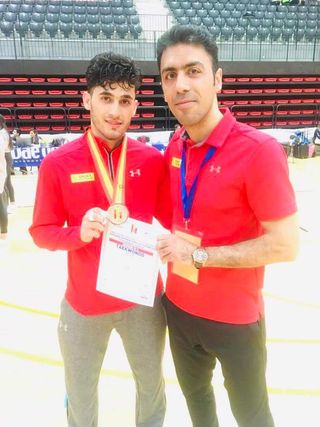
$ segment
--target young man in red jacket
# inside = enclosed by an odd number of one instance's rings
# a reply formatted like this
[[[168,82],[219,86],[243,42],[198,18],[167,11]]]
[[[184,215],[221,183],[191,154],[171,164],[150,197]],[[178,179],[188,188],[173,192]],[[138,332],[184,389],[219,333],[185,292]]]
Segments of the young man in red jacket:
[[[286,157],[280,144],[269,136],[235,120],[229,111],[219,109],[217,95],[222,87],[222,70],[218,67],[217,48],[209,33],[201,27],[177,26],[171,28],[159,39],[157,52],[163,91],[169,107],[182,127],[172,138],[165,153],[171,176],[171,191],[173,203],[173,234],[159,237],[158,248],[163,261],[169,263],[165,302],[171,347],[179,382],[185,396],[194,427],[218,427],[214,396],[211,382],[216,359],[220,361],[232,410],[239,427],[273,427],[274,423],[270,412],[265,377],[266,357],[262,292],[264,265],[276,262],[290,261],[296,256],[298,244],[298,232],[295,197],[289,179]]]
[[[98,425],[98,407],[97,390],[100,371],[111,332],[114,328],[120,335],[136,382],[136,427],[162,427],[166,408],[162,364],[165,336],[165,318],[161,302],[162,283],[159,276],[154,307],[139,305],[110,296],[96,290],[102,235],[105,229],[106,210],[110,209],[112,201],[105,182],[99,178],[107,174],[115,192],[121,179],[126,192],[120,208],[120,216],[126,216],[149,223],[156,217],[167,229],[171,222],[171,208],[167,199],[168,177],[164,160],[160,152],[126,136],[126,132],[137,107],[135,96],[141,74],[132,61],[122,56],[108,53],[95,56],[91,61],[86,72],[87,90],[83,95],[83,102],[86,109],[90,111],[91,125],[87,132],[79,138],[64,145],[47,156],[41,164],[32,225],[29,231],[38,246],[52,250],[68,250],[68,277],[66,293],[61,306],[61,316],[59,324],[59,338],[65,369],[65,377],[68,400],[68,426],[73,427],[92,427]],[[124,158],[125,168],[119,166]],[[134,282],[127,286],[135,286]]]

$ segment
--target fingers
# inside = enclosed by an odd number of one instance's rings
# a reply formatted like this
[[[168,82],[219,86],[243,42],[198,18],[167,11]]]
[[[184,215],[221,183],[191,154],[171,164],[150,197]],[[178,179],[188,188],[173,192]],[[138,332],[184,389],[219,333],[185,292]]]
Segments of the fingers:
[[[107,222],[106,212],[99,208],[93,208],[88,210],[84,216],[81,224],[80,233],[80,237],[83,242],[91,242],[95,237],[95,239],[99,238],[104,231],[105,230],[105,226]]]

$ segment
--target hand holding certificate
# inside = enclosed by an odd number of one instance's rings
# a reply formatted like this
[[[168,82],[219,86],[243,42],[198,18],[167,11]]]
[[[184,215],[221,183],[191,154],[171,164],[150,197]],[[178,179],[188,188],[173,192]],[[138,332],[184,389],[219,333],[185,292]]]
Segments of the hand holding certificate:
[[[103,237],[97,283],[97,290],[106,294],[129,301],[148,306],[153,306],[159,268],[159,257],[155,247],[158,230],[151,224],[129,218],[125,223],[118,225],[110,225],[105,233]]]

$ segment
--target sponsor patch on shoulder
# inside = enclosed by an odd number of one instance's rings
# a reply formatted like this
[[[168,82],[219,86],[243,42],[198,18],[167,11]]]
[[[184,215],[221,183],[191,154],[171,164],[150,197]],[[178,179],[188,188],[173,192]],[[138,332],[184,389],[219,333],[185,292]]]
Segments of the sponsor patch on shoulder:
[[[71,182],[74,183],[88,182],[93,181],[95,180],[95,176],[93,172],[86,172],[88,173],[72,174],[70,176]]]
[[[180,168],[181,164],[181,158],[172,157],[171,165],[174,167],[179,168]]]

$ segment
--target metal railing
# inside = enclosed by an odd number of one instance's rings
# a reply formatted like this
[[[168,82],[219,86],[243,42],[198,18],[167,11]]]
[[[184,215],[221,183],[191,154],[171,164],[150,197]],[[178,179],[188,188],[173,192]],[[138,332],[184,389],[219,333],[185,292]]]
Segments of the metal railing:
[[[30,33],[22,38],[15,29],[10,37],[0,36],[0,60],[11,59],[72,60],[86,60],[103,51],[112,50],[138,60],[156,60],[156,41],[163,31],[145,30],[138,40],[134,39],[110,39],[100,34],[97,38],[87,37],[71,37],[65,38],[61,33],[54,38],[44,35],[38,38]],[[301,61],[316,62],[320,61],[320,41],[316,38],[311,41],[303,41],[283,40],[277,41],[256,39],[252,40],[244,38],[240,41],[233,39],[226,41],[217,38],[220,60],[225,61]]]

